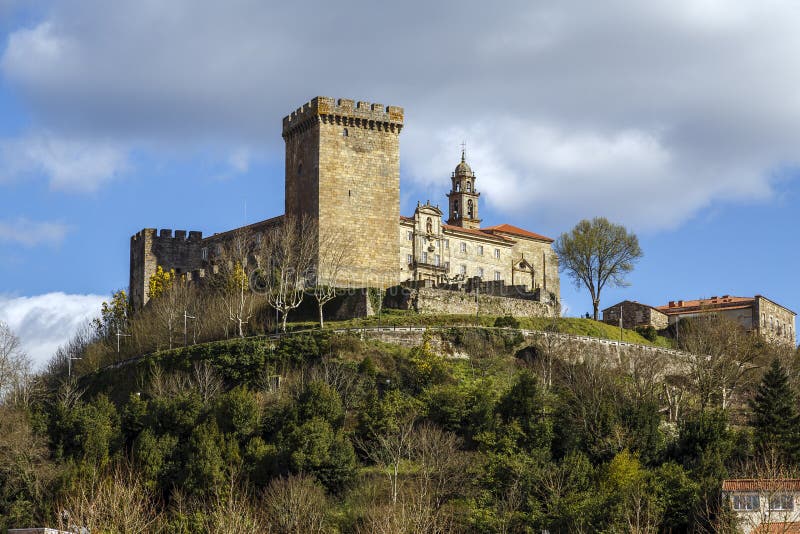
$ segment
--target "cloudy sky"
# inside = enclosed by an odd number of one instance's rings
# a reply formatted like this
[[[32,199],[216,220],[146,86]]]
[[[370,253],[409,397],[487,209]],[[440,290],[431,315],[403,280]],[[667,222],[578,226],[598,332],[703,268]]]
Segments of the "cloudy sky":
[[[127,286],[128,237],[144,226],[215,232],[283,212],[282,117],[317,94],[404,106],[407,122],[401,138],[402,211],[410,214],[417,200],[443,201],[463,139],[482,194],[484,224],[509,222],[556,238],[582,218],[601,215],[626,225],[639,234],[645,254],[626,289],[607,290],[603,305],[625,297],[654,304],[720,294],[766,295],[794,309],[800,308],[800,291],[795,283],[800,109],[800,3],[780,0],[559,1],[479,2],[401,2],[387,8],[372,2],[300,2],[152,0],[0,0],[0,317],[18,330],[31,353],[41,360],[112,291]],[[563,280],[563,297],[573,316],[591,309],[590,300]]]

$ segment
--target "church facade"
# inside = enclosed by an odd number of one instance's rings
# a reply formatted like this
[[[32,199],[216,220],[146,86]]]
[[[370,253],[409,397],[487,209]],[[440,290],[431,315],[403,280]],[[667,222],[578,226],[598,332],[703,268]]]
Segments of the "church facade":
[[[341,287],[390,287],[406,282],[451,286],[479,278],[493,287],[512,287],[543,302],[559,302],[560,296],[558,261],[550,238],[507,224],[482,227],[476,174],[468,166],[464,152],[450,178],[446,213],[432,203],[418,204],[412,216],[400,216],[399,136],[404,124],[404,110],[399,107],[318,96],[283,119],[283,137],[285,141],[285,214],[293,219],[309,217],[316,221],[317,235],[312,237],[322,243],[333,239],[347,247],[346,261],[340,272]],[[136,310],[147,302],[146,287],[158,266],[199,277],[212,266],[214,256],[236,232],[232,230],[203,238],[202,233],[145,228],[131,237],[130,262],[130,301]],[[284,215],[247,226],[248,232],[260,240],[276,224],[283,224]]]

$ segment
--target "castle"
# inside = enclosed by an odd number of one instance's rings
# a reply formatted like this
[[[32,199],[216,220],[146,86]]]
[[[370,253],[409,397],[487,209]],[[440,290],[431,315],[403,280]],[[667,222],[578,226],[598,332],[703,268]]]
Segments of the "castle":
[[[450,179],[446,222],[441,208],[428,202],[418,204],[412,217],[400,215],[399,139],[404,123],[404,108],[318,96],[284,118],[282,132],[285,143],[285,215],[297,220],[305,215],[316,221],[318,243],[334,238],[349,249],[340,275],[342,287],[389,287],[408,282],[424,286],[457,286],[466,282],[483,281],[484,290],[503,296],[515,295],[542,302],[555,303],[560,299],[558,259],[552,248],[552,239],[508,224],[480,227],[478,182],[463,153]],[[158,266],[180,273],[202,273],[211,266],[215,250],[224,247],[238,229],[203,237],[201,232],[145,228],[130,238],[130,301],[135,310],[147,304],[147,283]],[[244,227],[259,239],[275,226],[283,223],[283,215]]]

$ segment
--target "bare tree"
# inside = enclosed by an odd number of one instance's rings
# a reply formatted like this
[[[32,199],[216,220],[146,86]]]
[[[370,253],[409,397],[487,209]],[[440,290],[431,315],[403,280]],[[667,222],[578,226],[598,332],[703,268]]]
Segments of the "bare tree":
[[[59,514],[59,526],[60,530],[98,532],[121,532],[133,534],[152,532],[159,519],[159,515],[154,504],[154,497],[130,467],[121,465],[108,475],[97,474],[81,479],[75,489],[65,495],[58,506]]]
[[[727,408],[731,395],[748,380],[750,372],[757,367],[755,361],[759,354],[756,339],[742,328],[737,322],[718,315],[709,313],[700,315],[681,324],[680,348],[685,352],[683,363],[692,379],[702,408],[708,406],[717,398],[722,409]]]
[[[577,287],[585,286],[589,290],[593,305],[594,320],[598,320],[598,316],[601,290],[608,284],[619,286],[626,286],[625,275],[632,271],[635,263],[642,255],[637,237],[622,226],[614,224],[602,217],[596,217],[592,221],[582,220],[568,233],[563,233],[554,244],[554,249],[559,257],[560,268],[567,271]]]
[[[389,481],[392,504],[397,505],[400,487],[400,467],[402,463],[410,458],[413,439],[414,424],[415,414],[408,414],[393,427],[375,437],[373,442],[367,444],[356,439],[356,444],[361,448],[365,455],[377,465],[385,474]]]
[[[219,281],[218,288],[228,315],[228,320],[234,323],[235,331],[240,338],[245,336],[245,327],[253,316],[254,303],[255,295],[251,289],[251,280],[254,274],[258,269],[258,238],[246,228],[235,230],[225,242],[217,244],[217,254],[214,259],[218,272]]]
[[[286,216],[282,223],[271,231],[261,251],[261,261],[262,271],[256,282],[257,287],[263,292],[269,304],[281,314],[282,331],[286,332],[287,314],[302,303],[304,293],[308,283],[309,274],[314,264],[317,253],[317,226],[311,217],[304,216],[299,220]]]
[[[30,372],[31,362],[21,348],[19,339],[7,324],[0,322],[0,402],[2,402],[8,393],[20,384]]]
[[[278,534],[310,534],[321,533],[325,531],[325,520],[329,505],[325,492],[312,477],[305,475],[275,478],[266,489],[263,495],[262,506],[270,527],[270,532]]]
[[[341,273],[347,259],[349,249],[341,234],[331,232],[320,238],[314,275],[313,285],[311,291],[317,301],[318,307],[320,328],[324,328],[323,306],[335,298],[337,289],[341,284]]]

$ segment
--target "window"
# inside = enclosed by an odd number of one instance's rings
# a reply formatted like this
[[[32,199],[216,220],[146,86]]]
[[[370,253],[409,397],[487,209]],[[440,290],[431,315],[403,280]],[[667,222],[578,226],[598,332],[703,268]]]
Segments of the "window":
[[[344,128],[342,131],[342,135],[343,137],[347,137],[349,136],[349,132],[347,128]]]
[[[480,267],[477,270],[477,276],[482,279],[484,275],[484,269]]]
[[[427,263],[428,261],[428,255],[426,251],[423,251],[422,254],[422,263]]]
[[[483,248],[484,248],[483,245],[478,245],[477,250],[478,255],[482,256],[484,251]]]
[[[413,231],[408,231],[407,234],[407,240],[412,241],[413,239]]]
[[[445,239],[444,242],[444,248],[449,250],[449,239]]]
[[[758,510],[760,507],[758,494],[754,493],[738,493],[732,495],[732,506],[735,511],[747,511]]]
[[[460,245],[460,249],[461,253],[466,253],[467,249],[466,242],[461,242]]]
[[[441,256],[438,254],[436,254],[435,257],[435,264],[437,267],[441,265]]]
[[[499,271],[495,271],[494,276],[494,280],[496,281],[500,281],[501,279],[501,274]]]
[[[407,254],[407,264],[411,264],[413,263],[413,259],[412,254]]]
[[[455,192],[460,192],[460,182],[456,182],[455,185]]]
[[[203,247],[201,251],[201,256],[204,261],[208,260],[208,249],[207,247]]]
[[[468,201],[467,217],[471,219],[474,218],[473,213],[473,202],[470,198]]]
[[[498,248],[497,247],[494,251],[494,257],[497,259],[501,258],[500,257],[500,249]]]
[[[449,272],[450,268],[450,262],[448,261],[449,262],[445,262],[444,266],[446,271]]]
[[[769,500],[769,509],[779,511],[790,511],[794,509],[794,499],[792,494],[780,493],[771,496]]]
[[[471,184],[468,180],[466,183],[466,190],[467,192],[471,192]]]
[[[465,275],[466,275],[467,271],[467,266],[464,264],[463,263],[460,267],[460,274]]]

